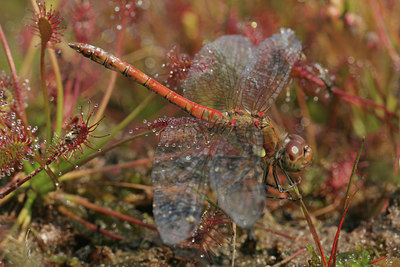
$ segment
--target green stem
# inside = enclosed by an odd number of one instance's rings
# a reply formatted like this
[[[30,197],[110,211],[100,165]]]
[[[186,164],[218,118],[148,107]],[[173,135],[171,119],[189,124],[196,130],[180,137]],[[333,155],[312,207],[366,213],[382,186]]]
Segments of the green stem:
[[[156,94],[151,94],[146,97],[144,101],[133,110],[121,123],[117,125],[113,131],[111,132],[109,136],[103,139],[102,140],[96,147],[96,149],[103,147],[106,143],[107,143],[118,133],[130,123],[146,106],[155,95]]]
[[[356,159],[354,163],[352,171],[347,188],[345,196],[344,207],[343,205],[343,210],[345,210],[348,202],[350,198],[350,192],[351,186],[353,182],[353,180],[354,174],[357,168],[360,157],[365,141],[365,137],[363,137],[359,150],[357,154]]]
[[[144,109],[152,99],[152,98],[156,95],[152,93],[145,98],[142,103],[137,106],[119,125],[117,125],[115,129],[111,132],[110,136],[107,137],[103,139],[103,141],[97,146],[99,147],[100,146],[101,147],[111,139],[124,128]]]
[[[55,53],[52,49],[48,49],[49,54],[52,65],[56,79],[57,91],[57,105],[56,134],[61,137],[61,132],[63,120],[63,110],[64,102],[63,87],[60,70],[59,67]]]
[[[43,43],[41,46],[41,55],[40,59],[41,59],[40,65],[41,77],[41,82],[43,94],[44,101],[44,105],[46,120],[46,133],[47,143],[51,143],[52,138],[51,137],[51,125],[50,108],[46,81],[45,72],[45,49],[46,47]]]
[[[20,77],[24,78],[29,78],[32,76],[33,64],[34,59],[37,52],[37,43],[41,41],[40,40],[38,36],[33,36],[32,40],[30,42],[29,46],[27,50],[20,68]]]
[[[36,154],[34,154],[33,157],[38,164],[39,164],[41,168],[43,168],[52,180],[55,188],[58,189],[59,189],[60,184],[57,177],[54,173],[44,161]]]
[[[33,204],[36,198],[36,193],[32,191],[28,191],[27,195],[27,199],[25,200],[24,205],[22,209],[18,215],[16,223],[13,226],[11,232],[12,234],[16,234],[21,225],[22,225],[24,229],[29,223],[31,219],[32,207]]]

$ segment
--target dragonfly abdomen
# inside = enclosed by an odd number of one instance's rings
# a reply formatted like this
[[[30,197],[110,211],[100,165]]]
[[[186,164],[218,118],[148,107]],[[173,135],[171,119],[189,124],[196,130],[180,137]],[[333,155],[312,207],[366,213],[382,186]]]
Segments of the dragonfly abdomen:
[[[148,89],[163,97],[196,118],[211,122],[216,122],[224,119],[224,115],[220,112],[214,109],[203,106],[189,100],[169,89],[144,73],[127,63],[115,56],[106,52],[100,48],[87,44],[79,43],[69,43],[69,46],[86,57],[102,65],[107,68],[118,72],[142,85]]]

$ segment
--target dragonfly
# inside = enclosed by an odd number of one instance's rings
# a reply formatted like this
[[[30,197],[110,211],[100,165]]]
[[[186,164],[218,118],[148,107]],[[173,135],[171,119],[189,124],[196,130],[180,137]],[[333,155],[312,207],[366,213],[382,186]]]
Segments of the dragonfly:
[[[129,64],[100,48],[81,43],[70,43],[69,46],[86,57],[133,80],[166,99],[191,115],[190,117],[170,118],[161,135],[152,169],[152,180],[154,188],[153,211],[159,233],[164,243],[174,245],[193,237],[201,219],[204,202],[209,186],[214,191],[218,206],[239,226],[249,230],[262,215],[266,202],[266,178],[271,170],[277,188],[282,192],[287,190],[280,185],[277,174],[277,166],[288,178],[291,185],[295,184],[289,173],[300,171],[310,164],[312,156],[312,149],[301,136],[283,132],[266,113],[281,92],[290,83],[290,73],[294,64],[300,57],[302,46],[292,29],[281,28],[279,32],[266,39],[257,46],[242,35],[225,35],[203,46],[193,59],[193,63],[183,84],[183,96],[171,90]]]

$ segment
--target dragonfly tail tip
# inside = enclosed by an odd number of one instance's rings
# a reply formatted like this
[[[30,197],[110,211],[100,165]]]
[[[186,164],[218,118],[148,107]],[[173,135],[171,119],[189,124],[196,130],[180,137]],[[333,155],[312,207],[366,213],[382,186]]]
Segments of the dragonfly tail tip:
[[[79,45],[76,43],[69,42],[68,44],[72,49],[77,50],[79,49]]]

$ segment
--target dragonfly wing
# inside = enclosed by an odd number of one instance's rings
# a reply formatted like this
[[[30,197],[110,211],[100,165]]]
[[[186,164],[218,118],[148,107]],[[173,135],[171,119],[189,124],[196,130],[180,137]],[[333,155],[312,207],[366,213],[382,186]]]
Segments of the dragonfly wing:
[[[183,92],[185,97],[199,104],[222,111],[232,110],[237,100],[239,83],[239,79],[254,49],[253,44],[245,37],[237,35],[227,35],[219,38],[213,42],[207,44],[196,54],[183,87]]]
[[[152,179],[154,188],[153,211],[158,230],[164,243],[172,245],[181,242],[190,237],[196,229],[201,218],[203,203],[203,198],[192,188],[195,188],[204,194],[207,187],[207,175],[210,171],[205,170],[208,161],[207,138],[207,134],[208,130],[204,122],[191,118],[182,118],[180,119],[172,119],[164,131],[160,140],[155,156],[152,173]]]
[[[263,171],[261,167],[262,147],[262,138],[260,133],[256,127],[251,125],[244,127],[234,127],[231,132],[229,128],[226,133],[215,137],[213,142],[214,150],[210,168],[210,185],[217,195],[218,204],[241,228],[250,228],[259,218],[263,212],[265,204],[265,190],[262,183]]]
[[[275,34],[265,40],[256,48],[244,70],[241,83],[242,93],[240,103],[246,110],[253,113],[263,111],[270,107],[280,93],[287,85],[289,81],[289,76],[294,64],[299,58],[302,47],[294,32],[290,29],[281,29],[280,34]]]

